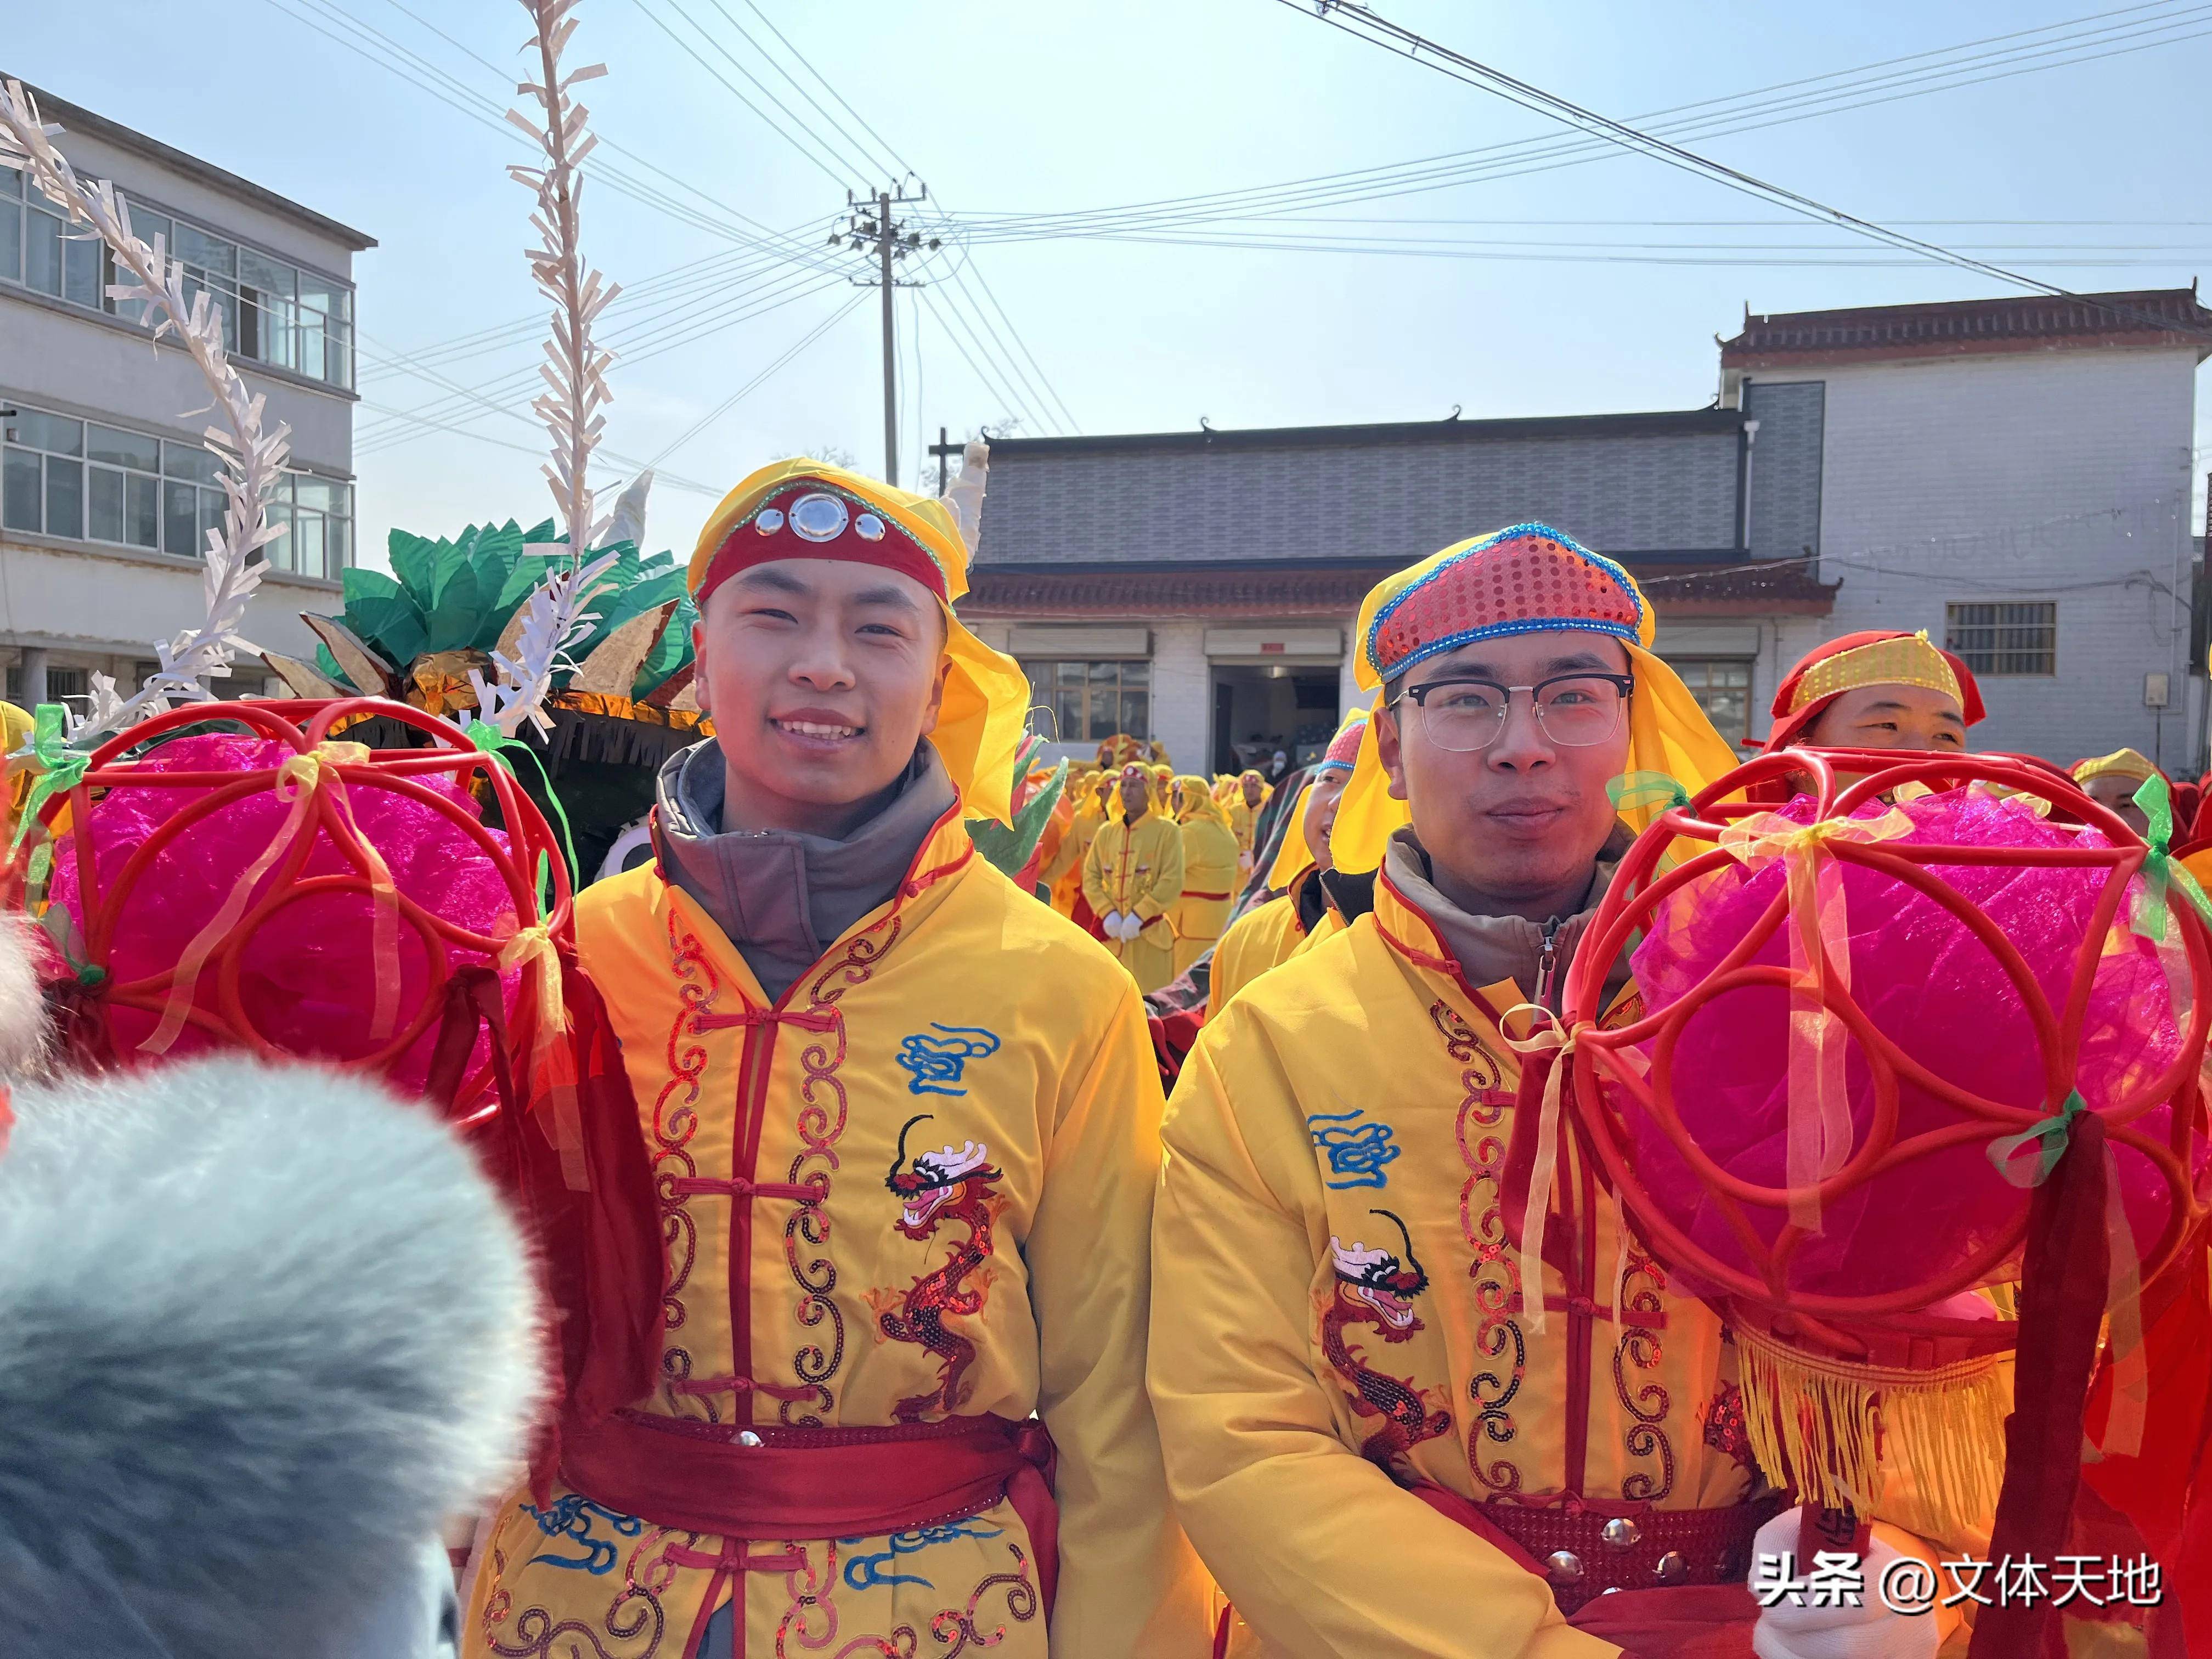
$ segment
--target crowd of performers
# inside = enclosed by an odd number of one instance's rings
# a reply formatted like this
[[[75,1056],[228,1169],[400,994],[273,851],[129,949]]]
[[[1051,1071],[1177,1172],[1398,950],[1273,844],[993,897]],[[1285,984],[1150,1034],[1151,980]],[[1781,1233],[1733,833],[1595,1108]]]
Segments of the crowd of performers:
[[[1755,1549],[1794,1513],[1753,1457],[1731,1329],[1628,1237],[1571,1140],[1561,1146],[1540,1282],[1526,1282],[1505,1221],[1510,1145],[1525,1047],[1504,1011],[1559,1007],[1561,977],[1649,807],[1608,787],[1640,774],[1700,790],[1741,759],[1653,646],[1652,610],[1625,569],[1553,529],[1526,524],[1449,546],[1380,583],[1358,614],[1357,678],[1370,696],[1314,764],[1282,779],[1182,775],[1127,738],[1071,778],[1022,884],[975,853],[968,820],[1002,818],[1030,698],[1022,671],[960,622],[969,550],[945,505],[834,466],[793,462],[758,472],[722,501],[690,558],[698,700],[715,733],[662,764],[649,861],[586,887],[575,902],[575,966],[605,1005],[649,1175],[649,1367],[632,1398],[568,1401],[544,1430],[532,1474],[479,1523],[462,1569],[459,1644],[470,1659],[794,1659],[805,1655],[1576,1659],[1608,1655],[1900,1659],[1966,1650],[1972,1607],[1759,1606],[1746,1586]],[[1921,635],[1885,631],[1833,640],[1796,665],[1775,698],[1773,745],[1963,750],[1983,710],[1972,672]],[[1873,1560],[1985,1552],[1988,1518],[1936,1513],[1905,1469],[1869,1500]],[[2073,1653],[2184,1653],[2178,1613],[2080,1605],[2063,1625]],[[2151,767],[2126,750],[2074,772],[2128,811]],[[1625,953],[1607,988],[1632,999]]]

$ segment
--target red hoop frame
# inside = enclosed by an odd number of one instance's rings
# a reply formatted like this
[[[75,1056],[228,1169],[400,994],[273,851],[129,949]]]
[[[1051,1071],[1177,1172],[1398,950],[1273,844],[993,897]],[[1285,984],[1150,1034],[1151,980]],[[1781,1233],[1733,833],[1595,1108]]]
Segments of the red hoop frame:
[[[154,770],[121,757],[150,739],[218,720],[247,725],[255,738],[307,755],[339,729],[373,716],[395,720],[433,739],[429,748],[372,750],[367,763],[325,763],[341,782],[391,791],[439,812],[494,864],[514,905],[518,927],[547,924],[558,941],[568,938],[573,894],[560,845],[542,814],[495,757],[465,742],[456,727],[409,705],[380,697],[331,700],[245,700],[178,708],[116,735],[94,751],[85,774],[67,793],[49,799],[40,814],[47,829],[67,804],[83,914],[86,964],[108,974],[84,994],[94,1018],[94,1057],[116,1065],[140,1064],[140,1056],[118,1049],[105,1010],[123,1006],[159,1016],[168,1005],[178,968],[123,982],[108,973],[121,915],[137,883],[167,848],[214,812],[276,786],[278,764],[244,772]],[[243,951],[259,927],[289,905],[334,892],[373,892],[368,853],[330,791],[317,791],[311,823],[350,868],[344,873],[300,878],[319,836],[301,833],[264,880],[265,890],[200,964],[185,1021],[223,1042],[272,1059],[291,1057],[252,1025],[240,994]],[[442,1016],[455,949],[496,959],[506,941],[455,925],[401,892],[394,896],[401,921],[422,944],[428,978],[416,1007],[401,1009],[394,1035],[371,1053],[336,1065],[386,1074]],[[122,786],[211,791],[161,823],[131,854],[112,884],[102,881],[96,856],[86,856],[98,794]],[[503,851],[478,818],[417,780],[440,773],[466,791],[481,780],[497,805],[509,843]],[[507,1031],[514,1057],[525,1054],[541,1017],[536,975],[522,974]],[[489,1097],[493,1068],[488,1060],[461,1079],[449,1111],[465,1117]],[[535,871],[543,854],[554,874],[551,915],[540,916]]]
[[[1928,1073],[1874,1026],[1832,972],[1824,976],[1824,1005],[1847,1026],[1873,1077],[1874,1121],[1846,1163],[1813,1189],[1822,1206],[1901,1165],[1952,1146],[1988,1141],[2031,1127],[2072,1093],[2083,1016],[2105,939],[2148,850],[2114,814],[2051,772],[2006,757],[1792,749],[1754,758],[1680,805],[1660,812],[1627,854],[1568,972],[1563,999],[1566,1024],[1577,1030],[1567,1091],[1572,1118],[1651,1249],[1670,1267],[1696,1276],[1766,1322],[1842,1354],[1865,1354],[1871,1338],[1962,1339],[1985,1348],[1999,1337],[1986,1322],[1928,1313],[1933,1304],[1983,1281],[2022,1244],[2027,1223],[2027,1193],[2000,1237],[1948,1271],[1886,1292],[1856,1295],[1797,1291],[1788,1282],[1793,1257],[1807,1235],[1786,1214],[1802,1190],[1751,1183],[1719,1169],[1685,1131],[1674,1103],[1673,1053],[1689,1019],[1717,995],[1749,985],[1790,986],[1790,969],[1749,962],[1789,917],[1786,886],[1705,979],[1666,1010],[1613,1030],[1601,1030],[1606,971],[1672,893],[1737,860],[1717,842],[1729,823],[1771,809],[1742,803],[1739,792],[1795,775],[1812,780],[1821,819],[1841,817],[1913,781],[1940,790],[1976,780],[2046,799],[2104,833],[2112,847],[2032,849],[1830,839],[1824,854],[1904,882],[1949,912],[1989,950],[2019,993],[2036,1032],[2050,1106],[2026,1109],[1981,1097]],[[2197,1080],[2212,1014],[2212,934],[2190,904],[2174,905],[2190,973],[2189,1012],[2180,1051],[2171,1067],[2100,1114],[2111,1141],[2142,1155],[2160,1174],[2172,1199],[2166,1225],[2142,1266],[2146,1285],[2172,1263],[2206,1220],[2205,1196],[2188,1170],[2191,1148],[2205,1120]],[[2019,952],[1972,904],[1926,866],[2101,866],[2108,874],[2075,959],[2063,1009],[2053,1010]],[[1692,1241],[1657,1203],[1638,1176],[1625,1103],[1655,1124],[1711,1198],[1755,1272],[1722,1260]],[[1904,1079],[1957,1109],[1968,1121],[1897,1139],[1898,1088]],[[2164,1141],[2131,1126],[2162,1103],[2172,1107]],[[1680,842],[1712,844],[1660,874],[1659,860]],[[1754,1212],[1784,1217],[1771,1245],[1752,1223]],[[1624,1054],[1645,1042],[1654,1042],[1648,1079]],[[1863,775],[1843,786],[1837,769]]]

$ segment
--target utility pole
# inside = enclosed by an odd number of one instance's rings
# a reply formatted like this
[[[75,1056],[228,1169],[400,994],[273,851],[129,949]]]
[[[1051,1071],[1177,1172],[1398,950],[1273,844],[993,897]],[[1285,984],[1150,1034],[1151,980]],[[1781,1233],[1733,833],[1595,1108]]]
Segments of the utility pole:
[[[830,234],[831,246],[845,240],[855,250],[871,246],[878,256],[878,273],[872,282],[854,279],[859,285],[880,287],[881,299],[884,427],[885,483],[898,485],[895,289],[920,283],[896,280],[893,265],[917,250],[936,251],[941,244],[938,238],[925,239],[893,219],[894,209],[927,200],[926,183],[913,196],[907,195],[902,184],[896,194],[888,190],[878,191],[872,203],[859,201],[849,193],[847,231]]]
[[[952,456],[964,453],[965,443],[950,443],[946,428],[940,425],[939,443],[930,447],[928,453],[937,459],[939,471],[939,495],[940,498],[945,495],[949,481],[949,461]]]

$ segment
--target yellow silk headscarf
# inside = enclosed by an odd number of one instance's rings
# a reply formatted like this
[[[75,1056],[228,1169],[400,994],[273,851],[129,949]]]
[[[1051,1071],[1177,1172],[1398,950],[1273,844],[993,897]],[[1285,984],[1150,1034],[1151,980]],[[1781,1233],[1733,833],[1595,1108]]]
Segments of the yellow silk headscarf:
[[[723,498],[702,527],[689,567],[689,587],[696,594],[722,544],[770,495],[799,479],[819,478],[842,492],[860,498],[910,536],[943,574],[946,587],[945,658],[950,663],[938,724],[929,738],[964,801],[964,816],[1012,822],[1011,782],[1017,751],[1024,736],[1030,694],[1027,678],[1014,659],[983,644],[958,620],[952,605],[968,592],[969,549],[949,504],[937,498],[911,493],[841,467],[803,458],[769,465],[751,474]]]
[[[1194,818],[1201,818],[1227,830],[1231,828],[1225,810],[1213,797],[1206,780],[1201,775],[1178,775],[1174,781],[1180,788],[1182,804],[1176,814],[1179,822],[1188,822]]]
[[[2124,747],[2110,754],[2078,762],[2072,769],[2072,775],[2077,782],[2086,783],[2097,776],[2117,775],[2141,783],[2154,775],[2158,769],[2149,759],[2130,747]]]
[[[1310,779],[1303,784],[1290,811],[1285,834],[1267,876],[1267,887],[1269,891],[1282,892],[1316,862],[1305,836],[1305,816],[1311,805],[1312,784]]]
[[[1380,708],[1385,667],[1401,672],[1403,663],[1382,664],[1376,656],[1378,621],[1384,609],[1432,583],[1449,584],[1474,574],[1465,556],[1516,538],[1534,535],[1553,540],[1617,583],[1632,601],[1637,621],[1632,641],[1614,628],[1572,616],[1484,615],[1479,605],[1457,608],[1472,625],[1421,644],[1420,655],[1437,653],[1483,638],[1543,628],[1590,627],[1622,641],[1637,684],[1630,706],[1630,740],[1626,771],[1666,773],[1693,794],[1735,768],[1740,759],[1671,668],[1650,650],[1656,623],[1649,604],[1626,569],[1543,526],[1519,526],[1457,543],[1377,583],[1363,601],[1358,623],[1356,679]],[[1372,720],[1369,720],[1331,835],[1332,854],[1338,870],[1357,874],[1377,868],[1390,835],[1411,821],[1406,802],[1391,797]],[[1640,831],[1663,804],[1625,808],[1620,816]]]

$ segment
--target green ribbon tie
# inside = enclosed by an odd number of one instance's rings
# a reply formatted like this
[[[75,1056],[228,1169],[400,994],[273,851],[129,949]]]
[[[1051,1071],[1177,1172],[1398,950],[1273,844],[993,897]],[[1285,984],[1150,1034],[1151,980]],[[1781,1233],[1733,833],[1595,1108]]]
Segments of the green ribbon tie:
[[[61,704],[42,703],[36,707],[32,748],[42,770],[27,799],[10,847],[10,854],[19,848],[46,803],[55,795],[67,793],[76,786],[89,766],[91,755],[69,748],[64,734],[66,711]]]
[[[507,751],[519,751],[529,758],[539,774],[546,799],[558,827],[572,884],[580,884],[581,876],[568,818],[541,758],[528,744],[517,738],[507,736],[488,722],[471,717],[463,729],[463,735],[476,749],[490,755],[520,781],[520,775]],[[550,874],[542,860],[538,874],[540,887],[541,915],[550,914]]]
[[[2146,840],[2149,848],[2141,869],[2145,884],[2134,906],[2130,923],[2133,932],[2158,944],[2165,941],[2172,890],[2178,887],[2208,924],[2212,927],[2212,902],[2193,875],[2170,855],[2173,823],[2168,784],[2163,775],[2154,773],[2138,788],[2132,799],[2147,817]]]
[[[2025,1188],[2043,1185],[2068,1147],[2075,1119],[2088,1109],[2079,1090],[2073,1091],[2060,1109],[2022,1132],[1991,1141],[1987,1149],[1988,1158],[1999,1174],[2013,1185]],[[2017,1160],[2015,1154],[2033,1144],[2034,1158],[2028,1161]]]
[[[1692,798],[1682,784],[1669,774],[1658,771],[1632,771],[1612,780],[1607,786],[1608,798],[1618,811],[1659,805],[1663,810],[1692,806]]]

